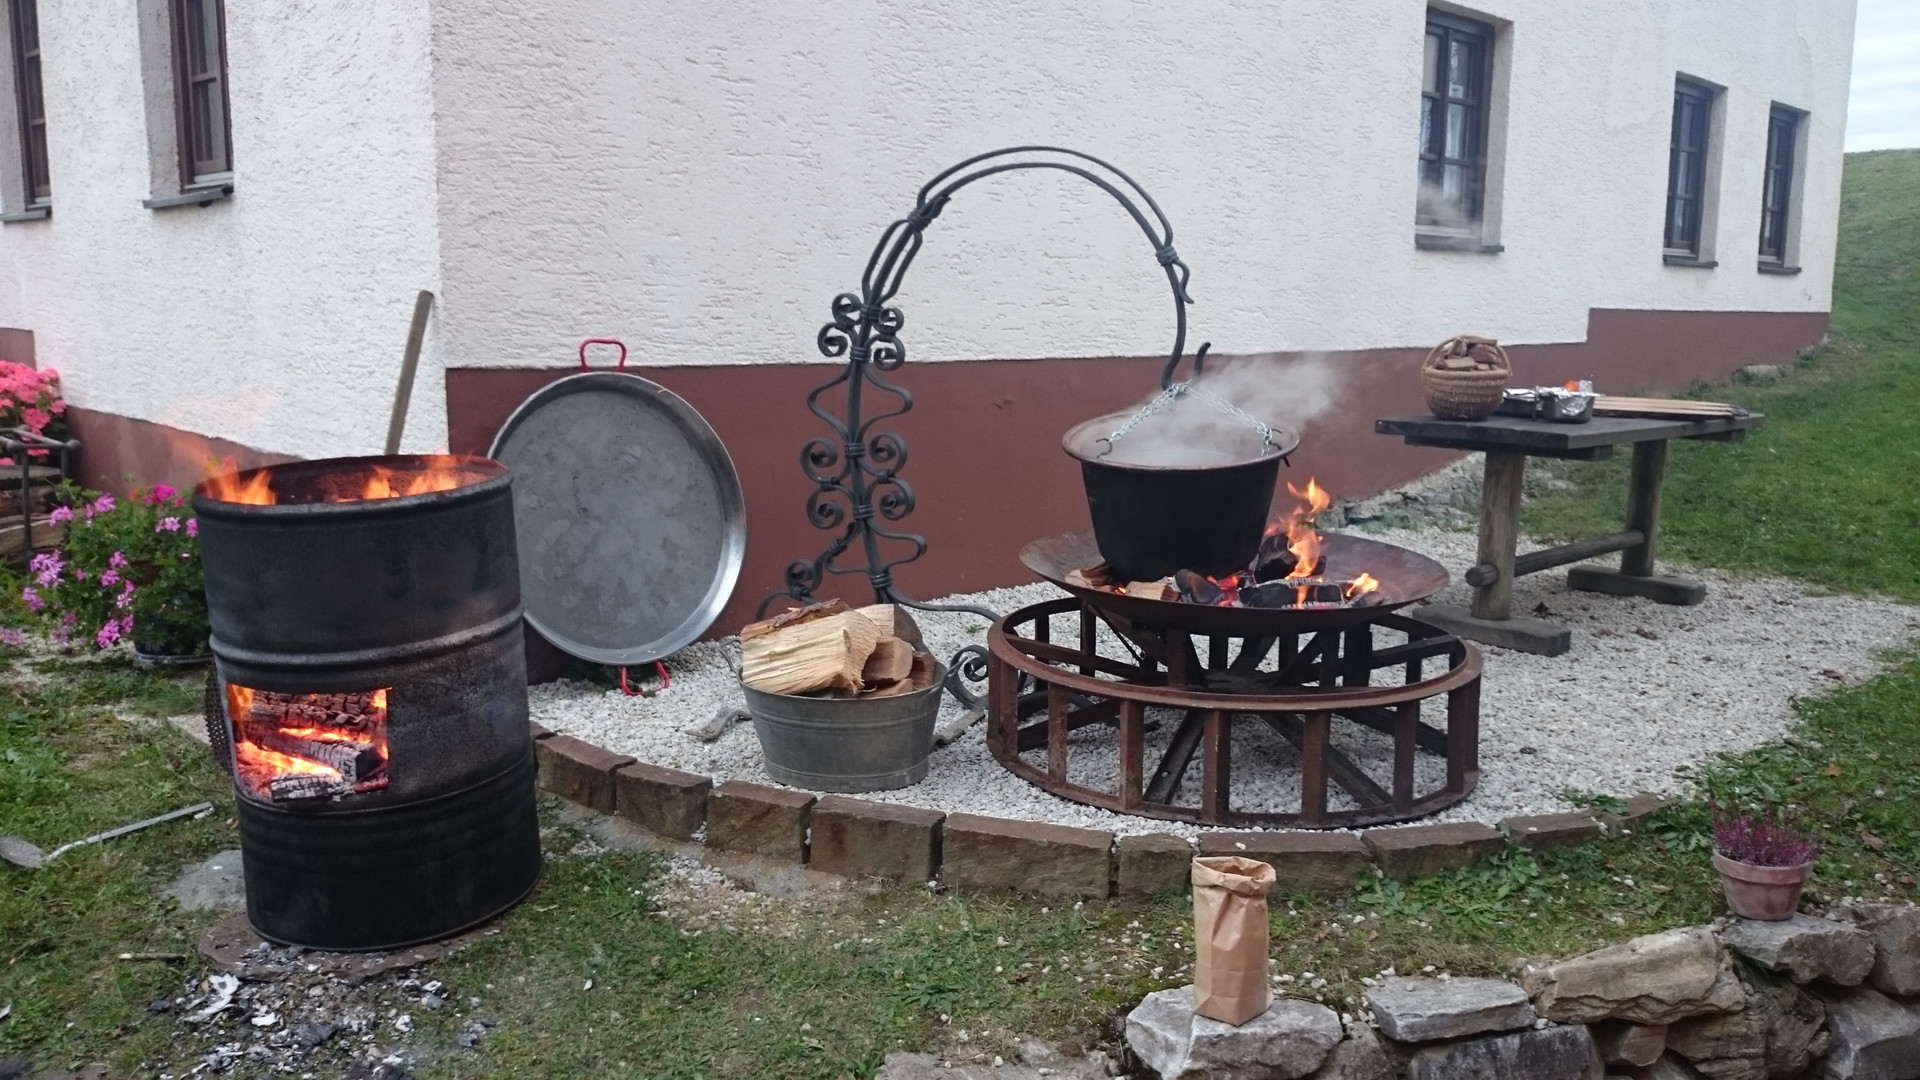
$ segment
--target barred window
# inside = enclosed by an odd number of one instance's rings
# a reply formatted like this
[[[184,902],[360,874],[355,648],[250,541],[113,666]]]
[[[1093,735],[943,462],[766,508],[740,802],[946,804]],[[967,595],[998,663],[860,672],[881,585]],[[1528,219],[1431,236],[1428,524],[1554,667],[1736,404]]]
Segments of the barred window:
[[[1698,256],[1705,205],[1706,168],[1710,117],[1714,93],[1713,87],[1680,78],[1675,85],[1669,165],[1669,179],[1665,233],[1665,248],[1669,254]]]
[[[15,92],[21,128],[26,200],[30,204],[47,201],[51,194],[37,14],[37,0],[10,0],[11,46],[16,85]]]
[[[1429,9],[1425,39],[1418,169],[1419,191],[1416,226],[1468,230],[1480,222],[1484,205],[1491,58],[1494,30],[1490,25]]]
[[[223,0],[171,0],[174,42],[176,89],[183,181],[186,186],[231,172],[231,147],[227,88]]]
[[[1761,224],[1758,253],[1761,261],[1777,264],[1786,263],[1788,230],[1796,146],[1800,117],[1797,111],[1775,104],[1770,114],[1765,162]]]

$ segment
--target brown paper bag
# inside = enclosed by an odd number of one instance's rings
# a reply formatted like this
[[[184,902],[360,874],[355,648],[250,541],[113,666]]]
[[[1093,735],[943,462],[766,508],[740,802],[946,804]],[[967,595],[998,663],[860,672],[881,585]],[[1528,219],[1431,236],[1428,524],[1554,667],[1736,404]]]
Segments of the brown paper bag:
[[[1271,1003],[1269,980],[1269,925],[1267,898],[1276,881],[1275,869],[1265,862],[1240,856],[1195,857],[1191,867],[1195,930],[1194,1007],[1197,1014],[1238,1027],[1267,1010]]]

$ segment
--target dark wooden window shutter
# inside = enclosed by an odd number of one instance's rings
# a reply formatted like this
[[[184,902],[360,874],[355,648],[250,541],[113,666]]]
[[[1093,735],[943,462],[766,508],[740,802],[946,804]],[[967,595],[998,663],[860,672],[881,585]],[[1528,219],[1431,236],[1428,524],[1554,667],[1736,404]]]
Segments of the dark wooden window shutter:
[[[223,0],[171,0],[183,183],[190,185],[198,178],[229,172],[232,166],[226,67]]]
[[[39,38],[37,22],[37,0],[10,0],[13,60],[16,80],[16,96],[21,128],[26,197],[29,203],[50,199],[51,194]]]

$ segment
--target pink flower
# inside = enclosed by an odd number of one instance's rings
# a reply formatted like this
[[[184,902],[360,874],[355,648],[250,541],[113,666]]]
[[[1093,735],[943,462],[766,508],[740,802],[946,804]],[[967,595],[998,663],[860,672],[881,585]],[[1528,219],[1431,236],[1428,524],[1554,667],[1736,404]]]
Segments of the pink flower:
[[[116,550],[110,555],[109,564],[111,568],[122,568],[128,565],[128,561],[122,552]]]
[[[0,644],[18,648],[26,645],[27,641],[26,635],[22,631],[11,628],[0,628]]]
[[[101,574],[100,579],[100,584],[104,587],[110,587],[120,582],[120,576],[116,570],[110,569]]]
[[[36,612],[42,611],[46,607],[46,603],[32,586],[22,588],[22,598],[30,610]]]
[[[129,610],[134,601],[136,590],[132,581],[125,581],[123,591],[114,601],[115,608],[121,610]]]
[[[119,624],[116,620],[109,619],[100,629],[95,638],[97,645],[100,649],[106,649],[117,643],[121,636]]]
[[[155,504],[169,502],[176,497],[176,489],[166,484],[156,484],[149,495],[151,499]]]
[[[56,415],[63,414],[66,410],[66,403],[62,400],[57,399],[48,406],[50,412]]]
[[[65,566],[59,552],[46,552],[33,557],[30,563],[30,568],[35,574],[35,580],[40,586],[51,587],[57,583]]]
[[[23,410],[22,417],[27,427],[32,431],[37,433],[43,431],[52,418],[49,413],[36,408],[30,408]]]
[[[163,532],[177,532],[181,526],[181,520],[175,516],[167,516],[156,523],[154,531],[158,533]]]
[[[50,522],[56,524],[70,522],[74,516],[72,507],[60,506],[53,509],[49,515]]]
[[[77,581],[86,581],[88,576],[85,570],[76,569],[73,571],[74,577]]]
[[[115,499],[110,493],[101,495],[92,505],[89,509],[102,513],[111,512],[115,507]]]
[[[188,518],[185,523],[185,531],[189,537],[197,537],[197,519]]]

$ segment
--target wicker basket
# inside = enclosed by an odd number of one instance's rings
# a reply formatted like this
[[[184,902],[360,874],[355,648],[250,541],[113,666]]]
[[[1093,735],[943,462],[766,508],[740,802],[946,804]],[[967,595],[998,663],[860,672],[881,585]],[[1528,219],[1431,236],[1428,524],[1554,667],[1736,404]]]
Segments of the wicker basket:
[[[1512,374],[1512,365],[1507,353],[1493,339],[1469,335],[1458,335],[1435,346],[1422,362],[1421,371],[1423,389],[1428,408],[1435,416],[1445,419],[1480,420],[1492,415],[1500,405]],[[1490,351],[1498,366],[1492,369],[1448,370],[1441,363],[1448,357],[1465,355],[1471,350],[1479,350],[1483,356]]]

